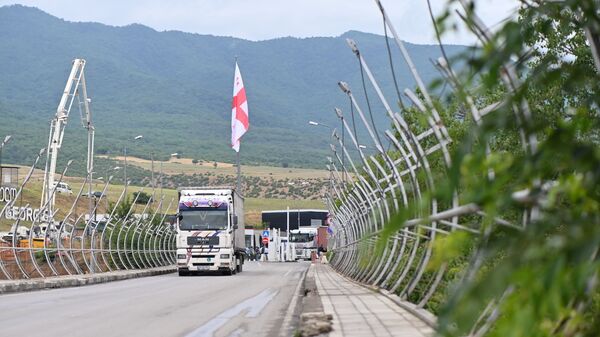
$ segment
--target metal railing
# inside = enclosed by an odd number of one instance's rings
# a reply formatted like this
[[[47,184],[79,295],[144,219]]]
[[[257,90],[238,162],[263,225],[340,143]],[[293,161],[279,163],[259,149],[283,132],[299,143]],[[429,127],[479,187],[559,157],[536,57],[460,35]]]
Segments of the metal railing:
[[[165,221],[167,214],[159,214],[158,210],[163,208],[164,196],[159,200],[157,207],[149,207],[154,202],[151,198],[146,202],[141,213],[134,215],[134,210],[141,193],[137,193],[133,201],[129,203],[125,196],[128,182],[124,186],[108,217],[100,221],[95,221],[94,215],[102,201],[107,198],[107,193],[112,177],[108,177],[101,192],[94,195],[83,196],[83,191],[90,178],[90,173],[86,176],[67,214],[63,217],[47,214],[48,205],[53,200],[59,185],[72,163],[67,164],[58,181],[50,192],[50,196],[37,213],[31,215],[32,221],[30,229],[20,224],[25,219],[29,204],[22,207],[15,206],[32,176],[35,167],[45,150],[41,150],[13,198],[0,209],[0,218],[9,212],[15,220],[9,234],[0,240],[0,279],[24,279],[64,275],[96,273],[120,270],[142,269],[173,265],[175,261],[175,229]],[[95,198],[95,204],[92,210],[77,215],[76,209],[79,201],[86,198]],[[91,216],[87,219],[83,216],[87,213]],[[172,198],[166,209],[170,209]]]
[[[356,42],[348,40],[350,48],[358,60],[362,78],[366,78],[377,98],[384,108],[392,128],[381,133],[386,139],[382,139],[372,120],[368,95],[366,101],[368,114],[360,107],[348,83],[340,82],[340,88],[349,97],[351,114],[356,113],[376,151],[376,155],[367,155],[357,141],[355,131],[347,122],[340,108],[334,109],[351,141],[347,145],[333,132],[332,156],[327,159],[330,173],[329,192],[325,200],[333,216],[329,246],[332,268],[356,281],[376,287],[398,296],[416,314],[426,311],[431,301],[440,301],[435,295],[446,291],[447,284],[442,281],[448,272],[448,262],[431,269],[432,255],[436,242],[458,230],[484,237],[490,234],[484,223],[490,221],[497,225],[520,231],[539,217],[540,211],[536,203],[529,202],[533,190],[543,193],[552,186],[552,182],[533,181],[529,188],[512,193],[515,202],[521,204],[515,210],[521,214],[512,221],[488,215],[475,203],[463,201],[458,188],[454,187],[450,198],[441,200],[437,197],[449,170],[453,169],[450,145],[454,142],[446,126],[449,120],[443,120],[409,53],[391,23],[380,1],[376,0],[384,20],[385,30],[389,30],[418,88],[418,94],[407,88],[403,92],[413,109],[417,109],[426,121],[426,127],[405,120],[403,99],[398,96],[399,111],[394,110],[384,95],[366,60],[368,56],[362,54]],[[442,77],[461,99],[463,110],[468,112],[476,127],[480,127],[488,116],[508,109],[502,101],[481,108],[461,89],[466,87],[452,69],[444,55],[435,64]],[[527,125],[532,121],[532,114],[526,102],[510,108],[520,127],[521,152],[531,155],[538,151],[538,137]],[[495,299],[476,322],[471,335],[482,335],[497,314],[495,309],[499,299]],[[512,64],[503,64],[502,69],[504,90],[509,98],[519,86],[519,79]],[[479,20],[467,22],[482,44],[490,39],[489,29]],[[481,265],[481,258],[475,253],[465,277],[474,277],[473,271]],[[486,156],[492,156],[488,138],[480,138]],[[435,325],[435,316],[426,313],[419,316],[431,325]],[[499,176],[491,168],[486,176],[491,182]],[[459,1],[464,12],[469,10],[467,1]],[[342,173],[354,179],[347,181],[341,178]],[[391,144],[389,149],[384,148],[384,140]],[[361,91],[367,92],[364,80]]]

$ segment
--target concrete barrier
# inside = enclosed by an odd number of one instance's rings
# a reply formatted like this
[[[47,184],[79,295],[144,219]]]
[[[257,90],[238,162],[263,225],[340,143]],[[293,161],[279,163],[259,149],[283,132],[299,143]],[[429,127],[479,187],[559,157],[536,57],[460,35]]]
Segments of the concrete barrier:
[[[172,273],[176,271],[176,266],[170,266],[140,270],[129,270],[92,274],[59,276],[55,277],[31,279],[27,279],[0,281],[0,294],[31,291],[49,289],[83,286],[142,277],[153,276]]]

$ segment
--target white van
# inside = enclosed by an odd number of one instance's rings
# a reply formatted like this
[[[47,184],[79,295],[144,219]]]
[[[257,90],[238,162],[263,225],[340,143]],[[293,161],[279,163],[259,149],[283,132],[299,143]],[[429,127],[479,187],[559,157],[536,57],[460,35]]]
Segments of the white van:
[[[61,182],[57,183],[55,183],[57,187],[56,188],[56,193],[73,194],[73,193],[70,186],[67,183]]]

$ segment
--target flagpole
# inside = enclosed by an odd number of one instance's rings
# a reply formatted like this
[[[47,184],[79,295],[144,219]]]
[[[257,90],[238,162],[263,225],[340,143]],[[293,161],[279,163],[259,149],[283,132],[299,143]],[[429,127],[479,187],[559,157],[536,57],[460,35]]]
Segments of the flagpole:
[[[236,189],[240,195],[242,194],[241,189],[241,176],[240,157],[240,152],[238,152],[242,149],[238,149],[238,151],[236,152],[236,156],[237,176],[237,184]],[[234,64],[237,65],[237,61],[238,57],[239,56],[235,55]]]
[[[234,78],[234,92],[232,114],[232,145],[236,153],[237,179],[236,190],[241,194],[242,187],[241,184],[240,141],[241,137],[248,131],[248,116],[246,99],[244,86],[241,75],[238,68],[237,61],[238,58],[236,54],[234,62],[235,63]],[[236,130],[236,124],[244,129],[240,130]],[[236,132],[241,131],[243,132]]]
[[[241,175],[240,158],[240,154],[238,150],[236,157],[237,173],[237,188],[238,193],[242,194],[241,191]]]

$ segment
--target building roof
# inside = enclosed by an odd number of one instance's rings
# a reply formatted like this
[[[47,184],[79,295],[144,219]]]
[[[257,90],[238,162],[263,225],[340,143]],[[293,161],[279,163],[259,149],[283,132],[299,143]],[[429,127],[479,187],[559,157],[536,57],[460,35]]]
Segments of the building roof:
[[[329,213],[329,210],[321,209],[289,209],[289,211],[290,212],[296,212],[300,211],[301,212],[322,212]],[[262,211],[262,213],[287,213],[288,211],[288,210],[269,210],[265,211]]]

